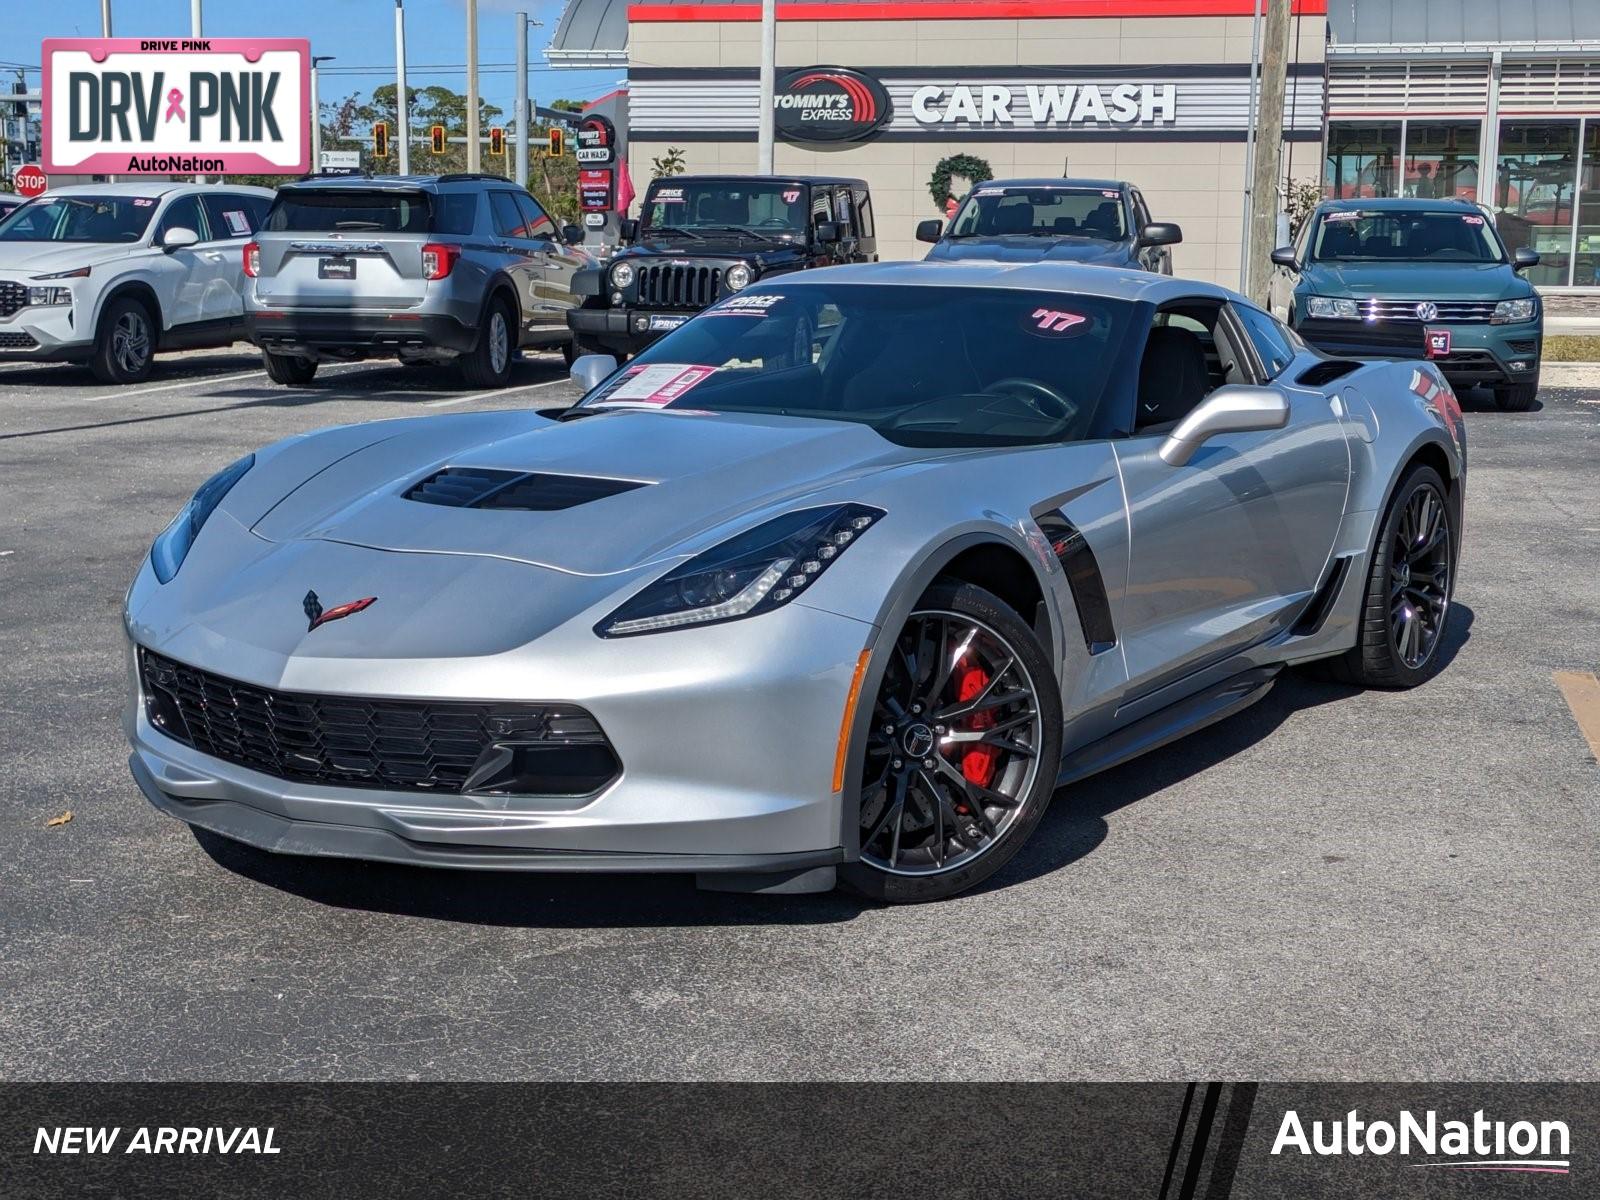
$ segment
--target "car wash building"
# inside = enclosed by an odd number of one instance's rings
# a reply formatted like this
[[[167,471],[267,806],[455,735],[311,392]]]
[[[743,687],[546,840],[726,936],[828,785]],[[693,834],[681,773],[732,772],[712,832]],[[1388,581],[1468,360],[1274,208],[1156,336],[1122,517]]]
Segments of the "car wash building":
[[[1070,176],[1129,179],[1141,189],[1155,219],[1180,223],[1185,241],[1174,250],[1174,271],[1233,285],[1238,279],[1250,117],[1252,0],[778,0],[777,170],[862,177],[871,185],[880,257],[922,257],[914,226],[945,211],[935,194],[946,186],[960,195],[974,166],[999,176]],[[1544,290],[1594,288],[1600,269],[1600,1],[1570,0],[1294,0],[1287,85],[1284,180],[1317,182],[1335,195],[1467,195],[1495,209],[1507,239],[1545,256],[1532,275]],[[626,150],[634,187],[643,192],[652,159],[678,147],[689,171],[753,171],[757,162],[759,0],[569,0],[548,56],[553,65],[626,67],[629,83]]]

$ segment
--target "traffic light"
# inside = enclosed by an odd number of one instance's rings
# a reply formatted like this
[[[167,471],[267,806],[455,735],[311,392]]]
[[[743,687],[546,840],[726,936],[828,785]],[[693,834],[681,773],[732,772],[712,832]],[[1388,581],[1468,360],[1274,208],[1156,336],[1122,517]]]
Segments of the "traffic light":
[[[548,155],[552,157],[559,157],[564,154],[565,146],[565,129],[560,126],[552,126],[548,132]]]
[[[389,153],[388,142],[389,129],[386,122],[380,121],[373,125],[373,155],[377,158],[387,158]]]
[[[505,131],[503,127],[491,127],[489,131],[489,154],[499,156],[505,153]]]
[[[446,135],[445,126],[435,123],[430,130],[431,152],[436,155],[443,155],[446,151]]]

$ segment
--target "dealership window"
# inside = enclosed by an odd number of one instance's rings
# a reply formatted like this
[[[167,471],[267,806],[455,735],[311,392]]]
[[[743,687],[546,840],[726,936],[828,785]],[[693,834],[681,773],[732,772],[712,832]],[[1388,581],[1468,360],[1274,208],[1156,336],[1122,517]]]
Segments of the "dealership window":
[[[1457,198],[1475,201],[1478,197],[1478,181],[1480,121],[1430,121],[1408,120],[1404,126],[1403,158],[1405,169],[1403,185],[1405,196],[1424,198]]]
[[[1583,149],[1572,278],[1572,285],[1580,287],[1600,287],[1600,118],[1588,118],[1584,124]]]
[[[1570,282],[1574,228],[1574,195],[1577,182],[1580,123],[1576,119],[1557,121],[1507,121],[1501,123],[1493,204],[1497,228],[1510,250],[1528,246],[1542,255],[1540,264],[1525,273],[1534,284],[1564,286]]]
[[[1402,153],[1402,122],[1338,122],[1329,123],[1325,176],[1325,193],[1328,197],[1345,199],[1396,196],[1397,169]]]

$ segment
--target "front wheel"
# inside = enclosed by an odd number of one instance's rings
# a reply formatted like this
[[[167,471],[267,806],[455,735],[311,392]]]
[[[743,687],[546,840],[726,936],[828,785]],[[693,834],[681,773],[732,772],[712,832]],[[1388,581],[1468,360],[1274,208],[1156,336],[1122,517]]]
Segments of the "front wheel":
[[[123,384],[142,381],[150,374],[157,337],[156,329],[149,310],[143,302],[133,296],[125,296],[112,301],[103,312],[96,334],[90,366],[96,377],[104,383]]]
[[[939,900],[969,889],[995,873],[1022,847],[1049,805],[1059,770],[1062,728],[1059,692],[1047,657],[1029,625],[1000,599],[973,584],[938,583],[923,597],[888,650],[889,661],[875,701],[865,752],[859,810],[860,859],[841,870],[846,883],[869,897],[897,904]]]
[[[1515,384],[1496,387],[1494,391],[1495,404],[1503,411],[1514,412],[1530,411],[1534,406],[1538,389],[1538,380],[1529,383]]]

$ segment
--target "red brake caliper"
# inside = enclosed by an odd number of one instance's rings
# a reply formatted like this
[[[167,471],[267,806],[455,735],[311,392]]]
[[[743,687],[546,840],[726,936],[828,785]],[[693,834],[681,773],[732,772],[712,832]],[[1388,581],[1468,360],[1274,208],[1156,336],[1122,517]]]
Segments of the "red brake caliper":
[[[965,753],[961,762],[961,769],[966,779],[982,787],[990,786],[996,769],[998,753],[994,748],[980,744],[973,744]],[[976,699],[990,682],[990,675],[980,667],[969,666],[960,675],[957,692],[957,702],[964,703]],[[993,714],[986,711],[974,713],[970,720],[972,731],[981,731],[989,728],[996,722]]]

